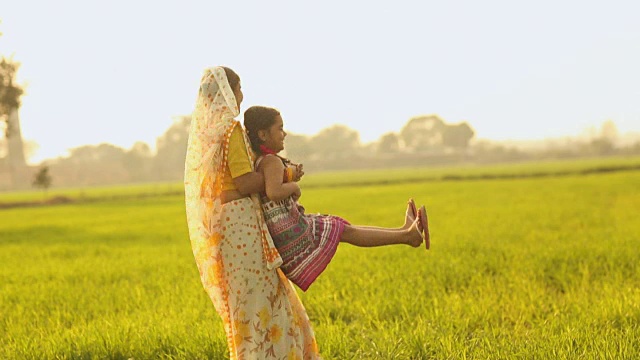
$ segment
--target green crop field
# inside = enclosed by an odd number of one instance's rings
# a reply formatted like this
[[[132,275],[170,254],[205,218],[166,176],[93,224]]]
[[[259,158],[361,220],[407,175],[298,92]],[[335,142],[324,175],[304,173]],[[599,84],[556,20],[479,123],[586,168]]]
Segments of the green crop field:
[[[432,234],[432,250],[399,246],[368,249],[342,244],[331,264],[306,293],[299,292],[314,326],[323,358],[332,359],[640,359],[640,181],[639,158],[452,169],[418,169],[306,175],[301,201],[308,211],[340,215],[357,225],[400,226],[409,196],[427,206]],[[188,240],[183,199],[179,184],[153,184],[113,188],[50,190],[48,196],[68,196],[73,202],[55,205],[8,207],[0,210],[0,359],[220,359],[226,357],[226,343],[221,323],[201,285]],[[41,200],[43,194],[31,192],[16,194],[0,194],[0,203]]]

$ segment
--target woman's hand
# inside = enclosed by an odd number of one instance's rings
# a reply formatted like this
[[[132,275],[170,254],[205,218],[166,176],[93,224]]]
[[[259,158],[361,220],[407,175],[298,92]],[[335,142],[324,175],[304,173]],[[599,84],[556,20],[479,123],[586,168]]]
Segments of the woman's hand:
[[[299,201],[298,200],[301,196],[301,190],[299,186],[298,186],[296,191],[293,192],[291,196],[294,201],[295,202]]]
[[[265,188],[265,179],[262,173],[254,172],[250,172],[233,179],[233,183],[238,190],[240,194],[244,196],[249,195],[255,193],[259,193],[264,192]]]

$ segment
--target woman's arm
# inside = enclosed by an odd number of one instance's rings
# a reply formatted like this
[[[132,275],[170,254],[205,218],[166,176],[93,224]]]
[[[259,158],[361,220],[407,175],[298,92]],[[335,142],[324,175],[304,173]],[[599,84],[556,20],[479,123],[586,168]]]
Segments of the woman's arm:
[[[243,196],[249,195],[255,193],[260,193],[265,191],[265,178],[263,174],[258,172],[250,172],[243,175],[233,178],[234,185]]]
[[[266,156],[259,165],[264,175],[265,185],[265,191],[268,198],[273,201],[277,201],[282,200],[294,194],[300,194],[300,188],[298,184],[294,182],[287,183],[283,183],[283,176],[284,166],[282,162],[278,157],[272,156]]]
[[[260,173],[252,171],[251,161],[244,140],[241,126],[237,124],[230,135],[228,153],[228,168],[235,187],[242,197],[255,193],[264,192],[264,176]]]

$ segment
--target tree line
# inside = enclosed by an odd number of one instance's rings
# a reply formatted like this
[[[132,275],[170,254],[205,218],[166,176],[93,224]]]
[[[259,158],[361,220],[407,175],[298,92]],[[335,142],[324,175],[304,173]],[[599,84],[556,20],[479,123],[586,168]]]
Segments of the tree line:
[[[488,141],[475,139],[475,132],[468,122],[449,124],[435,114],[412,117],[396,132],[386,133],[374,142],[362,143],[358,132],[344,125],[334,125],[324,129],[314,135],[288,134],[285,140],[286,156],[305,165],[306,173],[330,170],[448,165],[458,163],[481,163],[607,155],[640,154],[640,140],[628,146],[616,146],[618,134],[612,121],[605,122],[599,132],[590,138],[570,138],[548,143],[539,149],[525,150]],[[138,182],[177,181],[182,180],[191,116],[176,116],[172,125],[157,139],[155,153],[145,142],[137,142],[129,150],[110,144],[86,145],[71,149],[68,156],[44,161],[43,165],[49,167],[55,186],[78,186]]]
[[[382,156],[410,154],[416,153],[433,154],[450,149],[454,152],[465,151],[474,135],[472,128],[465,122],[454,125],[447,124],[436,115],[411,118],[398,134],[394,133],[385,134],[378,142],[370,144],[361,144],[359,132],[343,125],[335,125],[325,129],[312,136],[290,134],[286,137],[285,146],[290,157],[296,161],[304,163],[306,171],[318,171],[344,168],[355,159],[368,160],[372,165]],[[56,185],[87,185],[134,182],[165,181],[182,180],[191,116],[180,116],[175,118],[173,124],[156,140],[156,153],[152,152],[151,147],[143,142],[137,142],[129,150],[110,144],[87,145],[70,149],[69,156],[47,160],[43,162],[49,169]],[[377,164],[382,166],[389,163],[388,159]]]

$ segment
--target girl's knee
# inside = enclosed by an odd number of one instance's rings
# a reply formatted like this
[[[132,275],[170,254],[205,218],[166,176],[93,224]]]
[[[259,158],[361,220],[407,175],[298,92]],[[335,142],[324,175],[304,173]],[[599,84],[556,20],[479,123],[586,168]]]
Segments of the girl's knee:
[[[344,233],[342,234],[347,233],[351,234],[355,232],[355,228],[351,225],[345,224],[343,232]]]
[[[349,240],[353,239],[356,230],[353,226],[349,225],[345,225],[342,234],[340,241],[345,242],[349,242]]]

